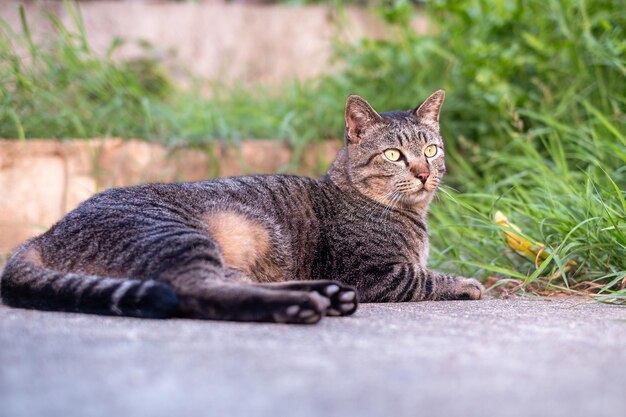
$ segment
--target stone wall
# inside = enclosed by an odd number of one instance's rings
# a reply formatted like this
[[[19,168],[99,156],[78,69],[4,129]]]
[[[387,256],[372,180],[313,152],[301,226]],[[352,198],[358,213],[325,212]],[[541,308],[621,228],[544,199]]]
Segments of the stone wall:
[[[306,79],[328,71],[335,37],[350,42],[364,37],[379,38],[388,36],[389,30],[377,15],[363,8],[349,8],[341,16],[330,6],[316,6],[247,5],[239,4],[166,2],[158,1],[134,2],[96,1],[80,3],[86,34],[91,47],[98,53],[105,54],[115,39],[123,40],[123,44],[114,53],[114,58],[127,59],[148,54],[163,61],[177,80],[185,82],[187,72],[206,79],[223,83],[261,83],[277,85],[290,78]],[[46,16],[50,11],[59,16],[64,24],[72,26],[72,20],[61,1],[42,0],[35,2],[12,0],[1,0],[0,14],[17,33],[22,32],[17,4],[24,3],[31,30],[36,41],[47,39],[54,30]],[[426,32],[426,22],[421,16],[414,19],[414,26],[419,33]],[[150,45],[149,52],[145,48],[146,43]]]
[[[0,262],[19,243],[44,231],[82,201],[97,192],[108,188],[150,182],[193,181],[216,177],[257,173],[292,172],[304,175],[320,176],[333,159],[341,145],[335,141],[309,145],[301,153],[297,153],[287,144],[266,140],[245,141],[236,146],[228,146],[216,143],[198,149],[182,148],[168,148],[162,145],[135,140],[123,140],[114,138],[70,141],[42,140],[15,141],[0,139]],[[296,159],[296,153],[302,156]]]

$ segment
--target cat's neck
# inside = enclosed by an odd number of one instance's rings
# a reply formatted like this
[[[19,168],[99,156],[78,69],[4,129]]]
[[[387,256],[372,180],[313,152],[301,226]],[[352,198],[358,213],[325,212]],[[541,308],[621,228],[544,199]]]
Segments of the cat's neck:
[[[338,187],[345,192],[350,192],[354,190],[354,188],[351,183],[349,176],[348,164],[347,164],[349,156],[346,148],[344,146],[339,152],[336,158],[329,168],[327,175],[330,180]]]
[[[349,151],[344,147],[339,152],[335,160],[331,165],[327,173],[326,178],[336,185],[344,194],[352,196],[358,196],[362,198],[374,199],[359,192],[352,182],[350,177],[349,162]],[[413,212],[422,216],[426,215],[429,205],[433,197],[433,193],[426,198],[418,203],[410,206],[396,206],[396,208]],[[380,204],[384,206],[384,203],[377,201]]]

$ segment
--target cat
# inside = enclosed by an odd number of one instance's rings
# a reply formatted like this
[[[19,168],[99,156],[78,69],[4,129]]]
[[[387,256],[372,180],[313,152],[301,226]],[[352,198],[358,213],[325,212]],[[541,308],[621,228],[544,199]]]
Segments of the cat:
[[[293,323],[317,323],[322,317],[353,315],[359,302],[400,302],[430,300],[481,299],[485,288],[476,280],[434,272],[426,269],[429,247],[425,213],[445,173],[444,145],[439,128],[439,115],[445,94],[439,89],[414,110],[378,113],[360,96],[349,96],[345,109],[345,143],[326,175],[319,179],[285,175],[261,175],[225,178],[189,183],[149,184],[108,190],[89,198],[47,231],[16,248],[1,277],[1,295],[4,303],[16,307],[153,318],[182,317],[223,320]]]

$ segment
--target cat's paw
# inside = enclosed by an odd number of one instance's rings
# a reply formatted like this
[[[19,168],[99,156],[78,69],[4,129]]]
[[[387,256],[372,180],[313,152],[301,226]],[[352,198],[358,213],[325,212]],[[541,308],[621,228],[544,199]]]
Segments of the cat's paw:
[[[358,305],[357,294],[355,289],[351,287],[331,281],[327,282],[329,283],[320,289],[321,294],[330,300],[330,304],[325,313],[330,316],[345,316],[353,314],[356,310]]]
[[[358,296],[355,288],[336,281],[328,280],[307,280],[303,281],[288,281],[280,283],[264,284],[257,284],[269,289],[279,290],[302,291],[327,300],[327,304],[325,308],[325,314],[329,316],[345,316],[353,314],[356,310],[358,305]]]
[[[303,298],[296,303],[289,305],[280,307],[277,312],[274,313],[274,320],[279,323],[289,323],[312,324],[316,323],[322,319],[330,305],[330,300],[327,298],[322,296],[315,292],[310,293],[304,293]]]
[[[455,299],[460,300],[477,300],[482,299],[485,293],[485,289],[483,285],[478,281],[474,279],[466,278],[461,278],[457,283],[455,289]]]

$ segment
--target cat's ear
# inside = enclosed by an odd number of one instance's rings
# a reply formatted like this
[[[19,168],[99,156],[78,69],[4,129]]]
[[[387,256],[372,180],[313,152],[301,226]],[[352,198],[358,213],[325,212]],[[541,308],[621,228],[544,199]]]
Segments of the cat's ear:
[[[414,116],[422,123],[433,126],[438,128],[439,124],[439,115],[445,96],[444,90],[440,89],[427,98],[414,112]]]
[[[382,117],[371,107],[367,101],[360,97],[355,95],[350,95],[347,100],[345,110],[346,132],[346,140],[350,143],[360,143],[362,132],[375,123],[382,121]]]

